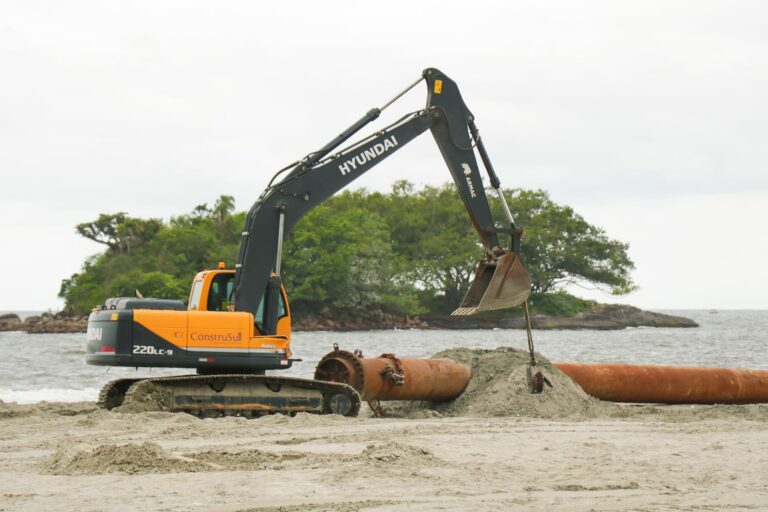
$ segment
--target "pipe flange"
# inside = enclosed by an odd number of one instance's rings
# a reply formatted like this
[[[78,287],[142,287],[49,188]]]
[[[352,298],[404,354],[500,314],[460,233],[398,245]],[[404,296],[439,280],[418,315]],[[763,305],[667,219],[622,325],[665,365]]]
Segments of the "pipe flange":
[[[347,384],[354,388],[357,392],[362,394],[365,383],[365,373],[359,357],[355,354],[351,352],[339,349],[337,344],[334,344],[334,351],[325,355],[318,363],[315,370],[314,379],[331,382],[339,382]]]

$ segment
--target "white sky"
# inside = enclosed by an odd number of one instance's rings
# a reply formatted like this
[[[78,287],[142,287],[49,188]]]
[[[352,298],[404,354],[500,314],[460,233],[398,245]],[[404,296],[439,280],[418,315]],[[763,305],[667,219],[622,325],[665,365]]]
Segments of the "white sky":
[[[167,216],[183,213],[224,193],[235,195],[239,209],[249,208],[275,170],[325,143],[371,108],[382,104],[432,65],[455,79],[476,119],[503,185],[543,189],[619,239],[629,242],[640,290],[626,297],[598,297],[653,308],[766,308],[768,234],[768,3],[739,1],[533,2],[288,2],[112,1],[74,2],[11,0],[0,3],[0,269],[0,310],[59,309],[59,282],[80,268],[84,258],[103,247],[76,236],[74,226],[105,212],[126,211],[135,216]],[[439,185],[450,178],[428,133],[353,185],[386,191],[397,178]],[[421,86],[385,113],[385,122],[424,105],[426,90]]]

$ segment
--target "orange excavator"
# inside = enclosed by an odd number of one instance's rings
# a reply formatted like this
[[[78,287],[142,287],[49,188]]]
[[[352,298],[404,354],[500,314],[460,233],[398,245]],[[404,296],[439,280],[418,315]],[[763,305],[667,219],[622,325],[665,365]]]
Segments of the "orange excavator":
[[[530,278],[518,255],[521,231],[516,225],[472,115],[463,100],[455,82],[437,69],[427,68],[420,78],[380,108],[376,107],[320,149],[278,171],[247,215],[235,269],[204,270],[195,276],[187,304],[180,300],[123,297],[110,299],[91,313],[88,324],[86,362],[93,365],[144,367],[175,367],[196,369],[196,374],[153,378],[121,379],[106,384],[100,394],[99,403],[110,410],[129,398],[159,397],[166,410],[191,412],[200,415],[254,415],[276,412],[302,412],[357,415],[361,399],[352,387],[340,383],[266,375],[266,370],[288,369],[296,361],[290,349],[291,327],[290,307],[281,280],[282,242],[302,216],[428,130],[432,133],[485,250],[473,282],[460,307],[452,314],[463,315],[526,304],[531,285]],[[336,149],[376,118],[395,101],[424,80],[428,89],[426,108],[404,115],[398,121],[344,148]],[[507,226],[494,224],[474,150],[481,158],[491,184],[503,206]],[[501,244],[500,234],[510,237],[508,248]]]

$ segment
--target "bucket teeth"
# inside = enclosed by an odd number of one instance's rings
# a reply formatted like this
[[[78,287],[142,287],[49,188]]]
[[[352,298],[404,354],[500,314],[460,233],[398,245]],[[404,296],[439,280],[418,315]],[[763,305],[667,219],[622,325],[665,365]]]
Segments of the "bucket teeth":
[[[478,308],[476,307],[461,307],[454,310],[451,314],[451,316],[467,316],[472,315],[478,312]]]

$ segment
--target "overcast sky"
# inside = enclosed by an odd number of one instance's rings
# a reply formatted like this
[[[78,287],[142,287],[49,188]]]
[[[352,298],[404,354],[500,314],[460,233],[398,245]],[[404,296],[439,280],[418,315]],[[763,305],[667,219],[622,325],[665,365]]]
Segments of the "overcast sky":
[[[79,270],[84,259],[103,247],[75,235],[74,226],[107,211],[168,218],[227,193],[235,196],[239,209],[249,208],[276,170],[328,141],[369,109],[383,103],[430,66],[438,67],[457,81],[479,127],[504,187],[541,188],[630,246],[640,290],[626,297],[596,297],[651,308],[767,308],[768,300],[768,3],[739,1],[531,2],[264,2],[134,1],[50,2],[21,0],[0,2],[0,269],[0,310],[61,308],[57,295],[61,280]],[[406,178],[419,184],[442,184],[450,178],[428,133],[357,181],[353,186],[386,191],[395,180]],[[422,85],[388,110],[379,126],[425,104],[426,90]]]

